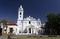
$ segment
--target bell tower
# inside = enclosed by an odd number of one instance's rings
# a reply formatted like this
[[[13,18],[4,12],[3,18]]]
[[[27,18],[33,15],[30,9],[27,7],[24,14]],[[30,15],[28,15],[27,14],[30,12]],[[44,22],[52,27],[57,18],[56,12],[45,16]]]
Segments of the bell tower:
[[[23,9],[21,4],[18,10],[18,20],[23,20],[23,14],[24,10]]]
[[[22,6],[21,4],[18,10],[18,15],[17,24],[18,26],[22,26],[23,15],[24,11],[22,7]]]

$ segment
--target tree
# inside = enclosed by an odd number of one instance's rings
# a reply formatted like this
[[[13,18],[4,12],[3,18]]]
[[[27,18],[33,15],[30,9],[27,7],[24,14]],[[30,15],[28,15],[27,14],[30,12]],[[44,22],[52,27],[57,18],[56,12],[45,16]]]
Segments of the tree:
[[[60,35],[60,14],[58,14],[48,13],[47,16],[47,21],[45,25],[45,30],[46,34],[53,35],[57,35],[55,34]]]
[[[6,18],[5,18],[1,20],[1,23],[3,23],[3,27],[2,32],[3,30],[3,35],[7,35],[7,26],[8,28],[7,23],[7,22]],[[4,29],[5,27],[6,29]],[[5,33],[4,34],[4,32],[5,32]]]

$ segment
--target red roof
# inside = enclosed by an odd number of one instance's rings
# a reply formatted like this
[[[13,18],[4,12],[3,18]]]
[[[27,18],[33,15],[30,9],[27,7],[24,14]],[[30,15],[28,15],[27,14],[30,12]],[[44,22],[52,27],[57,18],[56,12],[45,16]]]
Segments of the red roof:
[[[17,24],[13,21],[9,21],[8,20],[7,25],[15,25]]]

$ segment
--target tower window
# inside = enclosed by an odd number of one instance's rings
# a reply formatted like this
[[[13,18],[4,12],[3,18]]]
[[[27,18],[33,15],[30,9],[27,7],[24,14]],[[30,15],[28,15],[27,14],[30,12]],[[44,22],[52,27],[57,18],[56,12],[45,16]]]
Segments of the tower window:
[[[21,16],[20,15],[20,17],[21,17]]]
[[[20,14],[21,16],[21,13]]]
[[[31,21],[29,21],[29,24],[31,24]]]

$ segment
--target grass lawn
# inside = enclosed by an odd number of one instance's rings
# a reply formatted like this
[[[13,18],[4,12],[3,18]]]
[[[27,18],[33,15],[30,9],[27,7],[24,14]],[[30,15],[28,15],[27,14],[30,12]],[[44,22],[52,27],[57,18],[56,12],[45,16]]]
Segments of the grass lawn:
[[[60,39],[60,37],[54,37],[42,36],[12,36],[12,38],[19,39]]]

